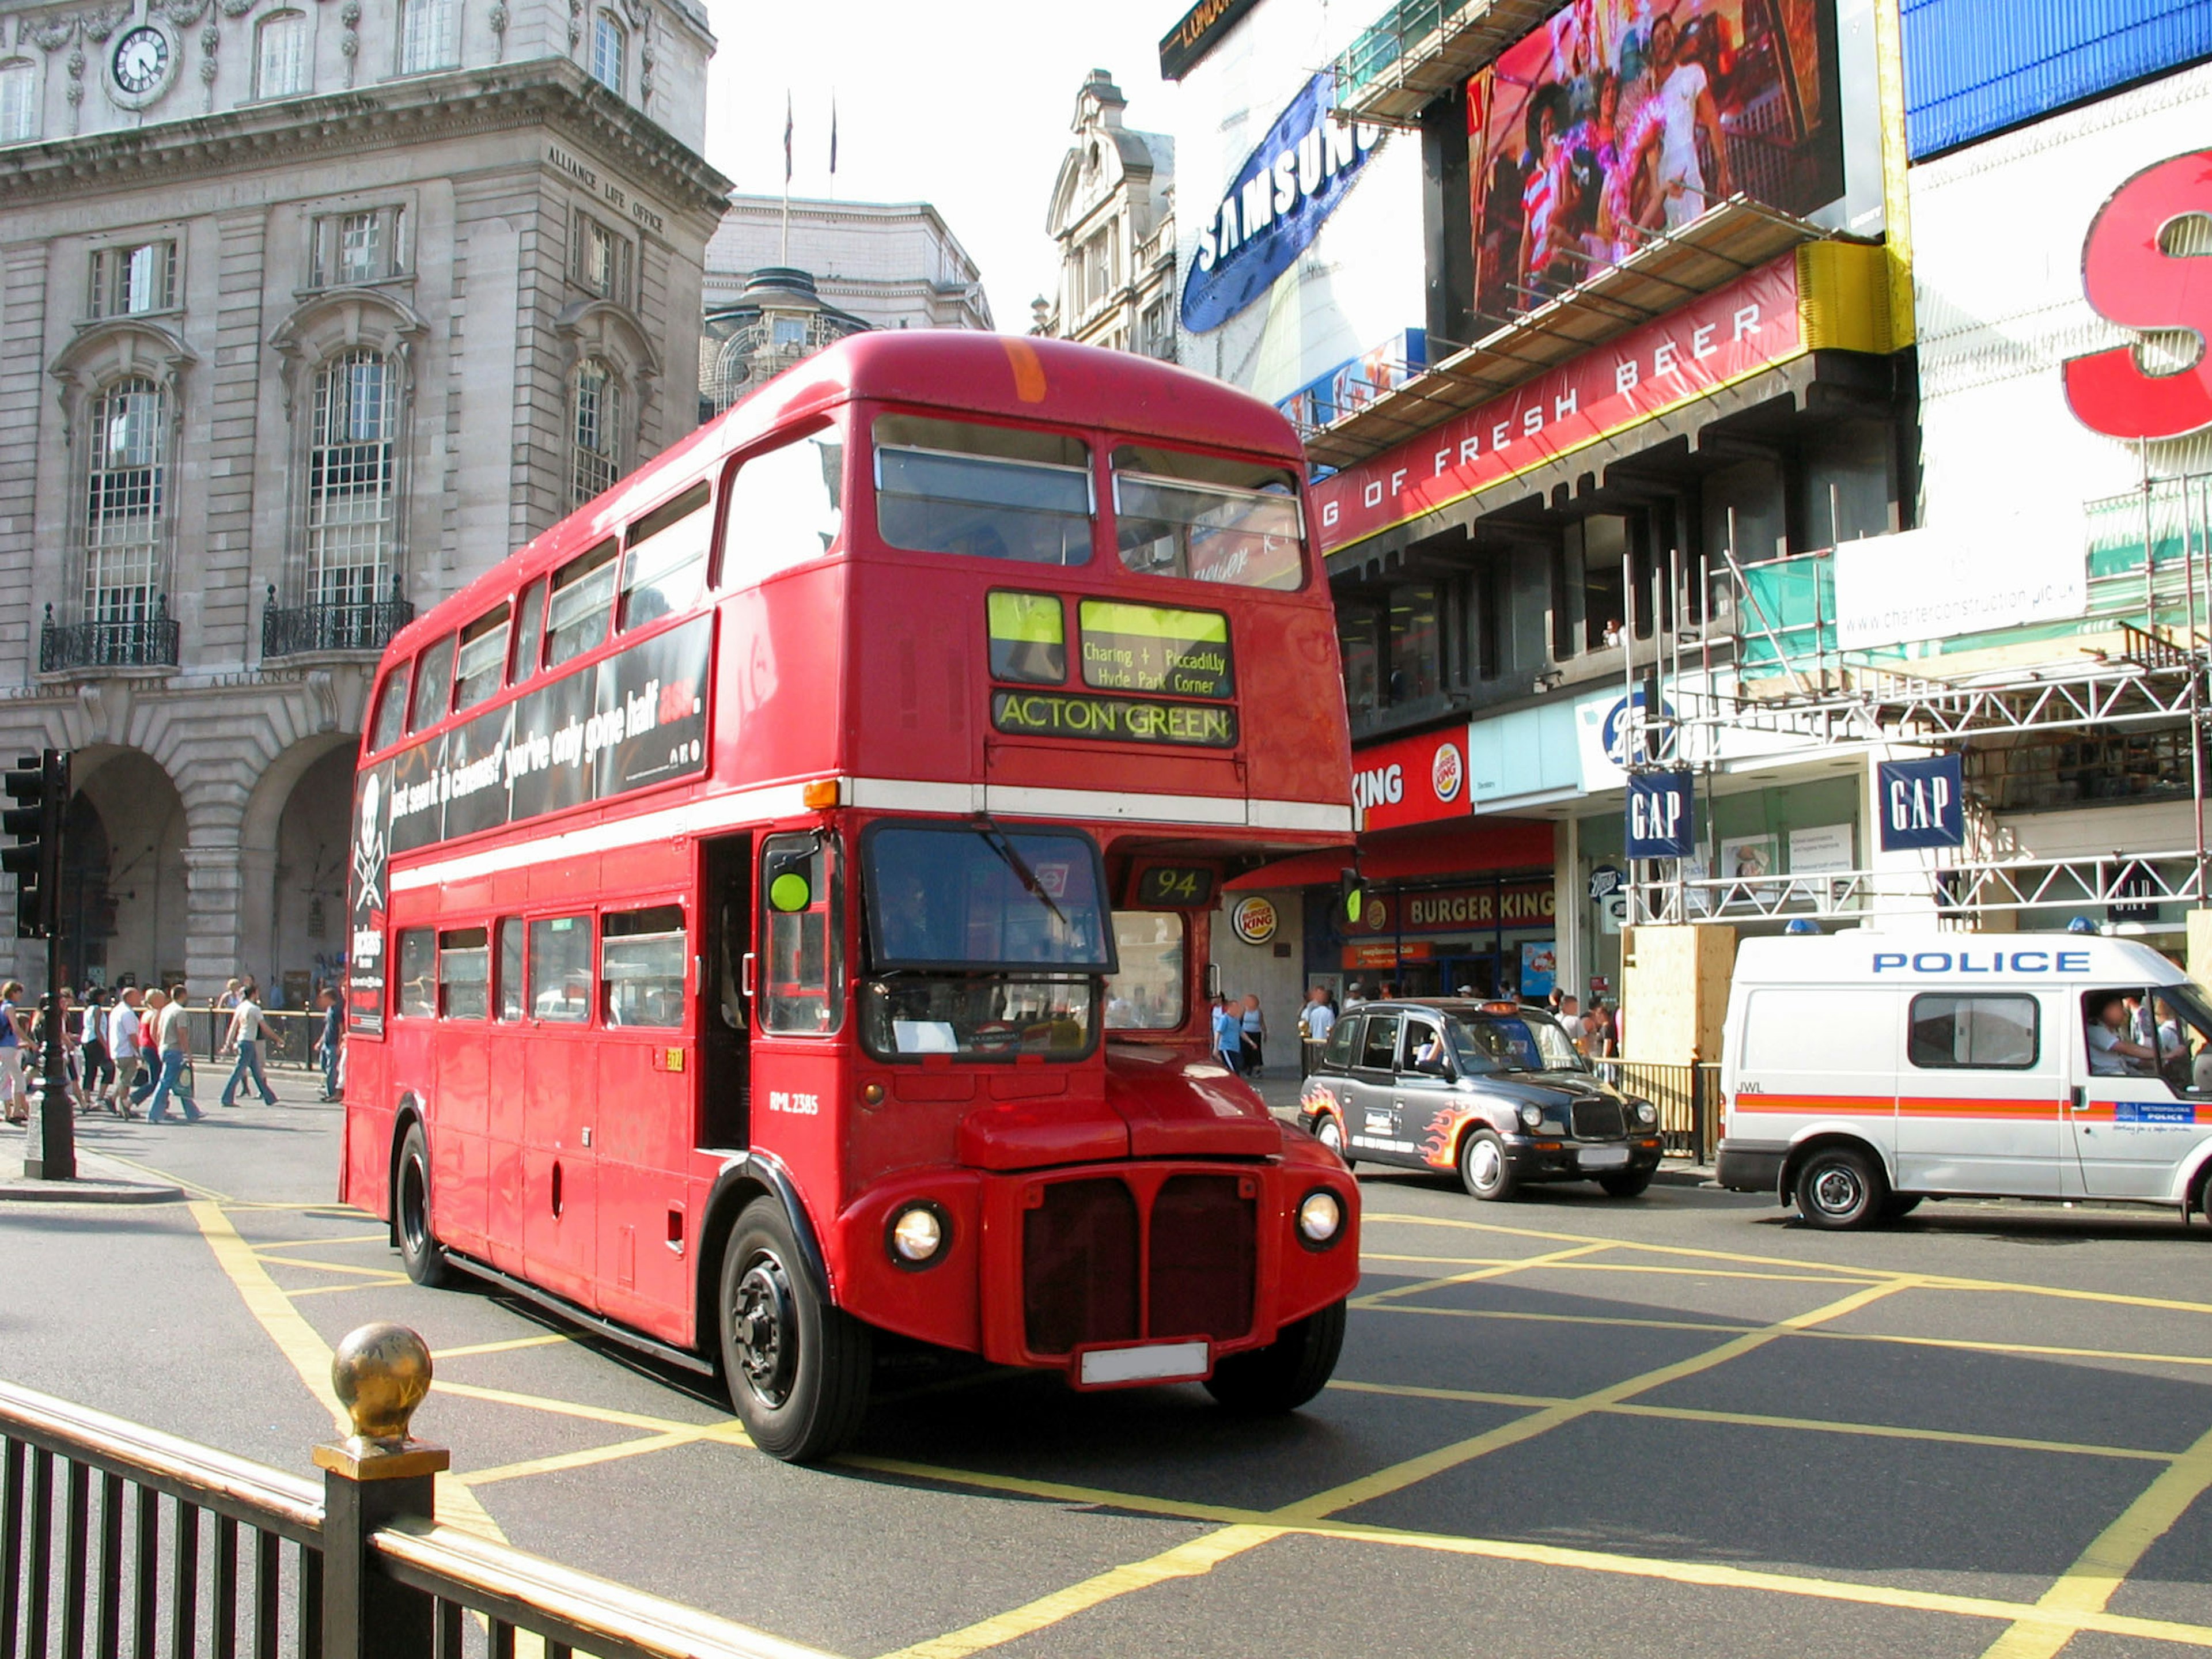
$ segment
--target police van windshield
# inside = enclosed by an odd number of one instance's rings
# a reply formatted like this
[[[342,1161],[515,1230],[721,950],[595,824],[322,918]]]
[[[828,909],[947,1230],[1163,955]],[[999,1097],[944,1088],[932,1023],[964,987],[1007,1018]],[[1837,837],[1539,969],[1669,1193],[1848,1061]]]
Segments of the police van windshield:
[[[1548,1018],[1540,1016],[1468,1015],[1447,1017],[1455,1056],[1463,1072],[1477,1074],[1508,1072],[1582,1072],[1587,1069],[1565,1032]]]

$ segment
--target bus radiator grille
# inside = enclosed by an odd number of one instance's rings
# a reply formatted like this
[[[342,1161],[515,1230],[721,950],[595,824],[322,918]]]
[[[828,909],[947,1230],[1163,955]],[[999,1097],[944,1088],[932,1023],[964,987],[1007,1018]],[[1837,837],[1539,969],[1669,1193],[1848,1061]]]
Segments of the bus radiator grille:
[[[1626,1133],[1622,1108],[1618,1103],[1607,1100],[1577,1101],[1572,1107],[1571,1127],[1574,1136],[1580,1139],[1618,1139]]]
[[[1151,1218],[1147,1335],[1153,1340],[1204,1337],[1218,1341],[1243,1337],[1251,1329],[1255,1289],[1256,1201],[1240,1194],[1242,1183],[1237,1176],[1183,1175],[1169,1178],[1155,1199]]]
[[[1129,1188],[1121,1180],[1107,1178],[1058,1182],[1045,1187],[1042,1203],[1025,1212],[1022,1234],[1026,1345],[1033,1354],[1065,1354],[1083,1345],[1134,1341],[1139,1336],[1138,1295],[1139,1229],[1136,1203]]]

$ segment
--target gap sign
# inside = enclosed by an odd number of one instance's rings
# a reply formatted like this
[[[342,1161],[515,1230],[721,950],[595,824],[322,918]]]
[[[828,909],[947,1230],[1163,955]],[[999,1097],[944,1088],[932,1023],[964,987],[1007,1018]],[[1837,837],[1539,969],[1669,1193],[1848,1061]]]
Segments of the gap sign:
[[[1686,770],[1632,775],[1628,781],[1626,811],[1626,853],[1630,859],[1678,859],[1693,855],[1694,844],[1692,775]]]
[[[1880,763],[1878,766],[1878,797],[1881,814],[1881,847],[1885,851],[1955,848],[1964,844],[1963,762],[1956,754],[1921,760]]]

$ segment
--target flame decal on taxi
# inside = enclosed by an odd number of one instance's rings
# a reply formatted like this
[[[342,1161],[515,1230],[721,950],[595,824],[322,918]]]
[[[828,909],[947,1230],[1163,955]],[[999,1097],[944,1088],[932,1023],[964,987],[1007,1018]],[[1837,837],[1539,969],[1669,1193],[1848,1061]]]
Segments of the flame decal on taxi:
[[[1472,1115],[1465,1109],[1447,1106],[1438,1109],[1431,1117],[1420,1150],[1424,1161],[1435,1168],[1449,1170],[1456,1166],[1456,1128]]]

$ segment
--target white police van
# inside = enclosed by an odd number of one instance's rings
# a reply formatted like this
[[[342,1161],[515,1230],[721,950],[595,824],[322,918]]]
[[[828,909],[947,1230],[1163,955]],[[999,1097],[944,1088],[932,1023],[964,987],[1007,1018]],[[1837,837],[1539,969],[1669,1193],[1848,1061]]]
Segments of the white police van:
[[[1727,1016],[1722,1073],[1726,1115],[1717,1166],[1719,1184],[1740,1191],[1771,1191],[1818,1227],[1856,1228],[1903,1215],[1926,1196],[1973,1195],[2137,1201],[2203,1212],[2212,1162],[2212,1000],[2166,956],[2133,941],[2090,934],[1849,933],[1749,939],[1740,946]]]

